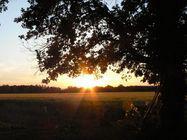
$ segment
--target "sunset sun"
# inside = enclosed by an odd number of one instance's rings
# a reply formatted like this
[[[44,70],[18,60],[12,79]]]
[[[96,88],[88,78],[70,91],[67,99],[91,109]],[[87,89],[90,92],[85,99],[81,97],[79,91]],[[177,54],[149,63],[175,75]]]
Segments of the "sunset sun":
[[[75,86],[78,87],[88,88],[92,88],[98,85],[98,81],[95,79],[93,75],[82,75],[78,77],[75,79]]]

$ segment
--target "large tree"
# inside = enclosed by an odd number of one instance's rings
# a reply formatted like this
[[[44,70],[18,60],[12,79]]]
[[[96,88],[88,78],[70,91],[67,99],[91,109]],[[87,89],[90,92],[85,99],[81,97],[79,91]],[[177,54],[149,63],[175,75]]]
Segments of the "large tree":
[[[48,76],[43,82],[47,83],[51,80],[56,80],[59,75],[64,74],[69,74],[69,76],[76,76],[83,72],[89,73],[98,72],[104,73],[107,69],[109,65],[114,65],[118,73],[123,71],[126,68],[137,76],[143,76],[143,80],[153,84],[159,84],[160,88],[162,105],[161,111],[162,129],[172,132],[182,124],[183,119],[185,84],[185,76],[187,53],[186,45],[187,31],[187,0],[124,0],[119,4],[111,8],[102,0],[27,0],[31,5],[27,8],[22,10],[22,15],[15,20],[22,23],[22,27],[28,29],[28,33],[20,37],[28,40],[32,38],[38,38],[43,37],[47,38],[47,43],[41,48],[36,50],[37,54],[38,62],[41,71],[46,71]]]

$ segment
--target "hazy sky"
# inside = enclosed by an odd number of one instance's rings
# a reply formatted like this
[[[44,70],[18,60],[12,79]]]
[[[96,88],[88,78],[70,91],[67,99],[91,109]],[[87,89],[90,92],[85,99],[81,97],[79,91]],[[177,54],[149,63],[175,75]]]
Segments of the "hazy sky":
[[[5,12],[0,14],[0,24],[1,22],[0,31],[0,85],[5,84],[41,84],[42,77],[43,78],[45,78],[45,75],[38,72],[37,64],[36,62],[35,55],[32,53],[27,49],[26,50],[27,45],[25,42],[21,41],[17,36],[26,32],[26,30],[21,28],[20,24],[15,23],[13,22],[14,18],[19,16],[20,14],[20,7],[24,7],[28,4],[23,1],[27,1],[25,0],[12,0],[8,6],[8,11]],[[103,78],[98,81],[102,85],[108,85],[116,86],[120,84],[129,85],[135,85],[144,84],[139,82],[141,78],[137,79],[134,77],[126,83],[124,80],[121,80],[121,75],[108,71]],[[59,87],[75,86],[77,82],[81,79],[80,78],[74,79],[68,78],[67,76],[63,76],[59,78],[57,82],[52,82],[48,85],[53,86],[61,86]]]

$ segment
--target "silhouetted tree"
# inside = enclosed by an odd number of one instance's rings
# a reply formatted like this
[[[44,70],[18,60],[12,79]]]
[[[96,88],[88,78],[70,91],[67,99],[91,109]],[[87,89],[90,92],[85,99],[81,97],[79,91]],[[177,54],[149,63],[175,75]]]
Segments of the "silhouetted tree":
[[[47,83],[51,80],[56,80],[59,74],[67,74],[70,76],[76,76],[83,72],[90,73],[98,71],[104,73],[107,69],[109,65],[114,65],[118,73],[122,71],[126,68],[137,76],[143,76],[143,81],[152,84],[158,83],[160,86],[162,105],[161,113],[162,129],[174,132],[176,128],[182,124],[183,117],[185,81],[184,79],[186,66],[186,54],[187,16],[187,0],[123,0],[120,5],[117,5],[111,8],[101,0],[28,0],[30,7],[22,10],[22,15],[14,21],[22,23],[22,27],[28,29],[27,34],[19,36],[27,40],[34,38],[47,37],[47,44],[41,49],[36,50],[39,66],[41,71],[46,71],[48,76],[43,82]]]
[[[10,1],[8,0],[0,0],[0,12],[5,11],[7,10],[7,6],[5,5]]]

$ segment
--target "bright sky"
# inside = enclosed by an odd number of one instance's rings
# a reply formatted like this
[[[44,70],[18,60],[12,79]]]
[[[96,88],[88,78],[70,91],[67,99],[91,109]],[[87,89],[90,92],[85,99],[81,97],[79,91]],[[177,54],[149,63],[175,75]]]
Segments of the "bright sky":
[[[20,14],[20,8],[26,6],[25,0],[12,0],[8,6],[8,11],[5,12],[0,14],[0,24],[1,22],[0,31],[0,85],[7,84],[14,85],[14,84],[18,85],[22,84],[26,85],[31,84],[41,84],[41,79],[45,78],[45,74],[38,72],[37,64],[36,62],[35,55],[28,50],[23,43],[17,36],[26,32],[26,30],[21,28],[20,24],[15,23],[13,22],[14,18],[19,16]],[[126,81],[121,79],[121,75],[108,71],[104,76],[103,78],[96,81],[93,76],[83,76],[73,79],[66,76],[66,75],[59,77],[58,81],[49,83],[49,86],[58,86],[64,88],[68,86],[82,86],[80,82],[86,83],[85,79],[89,79],[89,81],[92,81],[92,85],[99,85],[103,86],[107,85],[118,86],[119,84],[128,85],[142,85],[144,84],[140,82],[140,78],[138,78],[138,79],[134,77],[130,80],[127,83]]]

